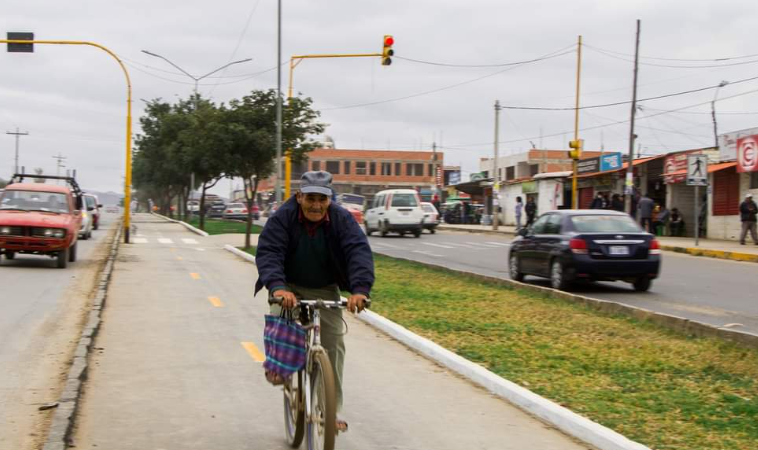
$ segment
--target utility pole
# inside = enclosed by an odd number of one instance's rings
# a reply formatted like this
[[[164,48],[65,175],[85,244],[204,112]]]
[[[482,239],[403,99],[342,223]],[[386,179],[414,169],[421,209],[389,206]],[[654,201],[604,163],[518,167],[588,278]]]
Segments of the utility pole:
[[[493,230],[498,230],[499,222],[499,216],[498,212],[499,204],[499,179],[498,168],[499,146],[499,116],[501,108],[499,100],[496,100],[495,105],[495,124],[494,147],[493,178],[494,176],[492,206],[493,204],[493,220],[492,222]]]
[[[578,38],[577,57],[576,97],[575,110],[575,119],[574,140],[570,142],[569,147],[574,150],[570,152],[572,156],[572,209],[578,209],[578,161],[582,155],[583,142],[579,138],[579,111],[580,99],[581,65],[582,38],[581,34]]]
[[[437,161],[438,161],[436,150],[437,146],[435,141],[433,141],[432,150],[433,148],[433,172],[432,170],[434,190],[435,196],[440,194],[439,190],[438,177],[438,165]]]
[[[714,135],[714,148],[718,149],[719,145],[718,138],[717,123],[715,107],[715,102],[717,101],[717,97],[720,89],[730,83],[727,81],[721,81],[715,91],[714,97],[711,103],[712,115],[712,119]]]
[[[15,163],[14,174],[18,173],[19,165],[19,140],[20,136],[26,136],[30,134],[27,132],[19,132],[19,128],[17,127],[15,132],[6,132],[6,134],[11,135],[15,135]]]
[[[633,86],[633,97],[631,107],[630,133],[628,155],[628,163],[626,172],[625,191],[625,209],[631,216],[633,212],[632,210],[633,180],[633,174],[634,170],[633,166],[634,158],[634,145],[636,137],[635,132],[635,118],[636,112],[637,90],[638,69],[639,55],[640,29],[640,21],[638,18],[637,24],[634,67]]]
[[[53,156],[52,158],[57,160],[56,167],[56,176],[60,176],[60,169],[64,167],[63,161],[67,159],[67,157],[61,156],[63,155],[59,152],[58,156]]]
[[[281,29],[282,9],[281,0],[278,0],[277,13],[278,20],[277,35],[277,94],[276,117],[276,157],[277,175],[275,187],[275,200],[277,205],[281,205],[282,195],[281,191],[282,183],[282,106],[281,83],[281,73],[282,37]]]

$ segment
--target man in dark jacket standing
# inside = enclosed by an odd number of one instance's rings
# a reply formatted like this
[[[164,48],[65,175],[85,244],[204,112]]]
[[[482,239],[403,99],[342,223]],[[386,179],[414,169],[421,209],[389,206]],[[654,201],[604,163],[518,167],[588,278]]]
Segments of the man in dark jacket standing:
[[[753,199],[752,194],[748,193],[745,198],[745,199],[740,205],[740,210],[742,226],[740,237],[740,244],[745,246],[746,236],[749,230],[753,242],[758,246],[758,234],[756,231],[756,227],[758,211],[758,206]]]
[[[652,227],[652,220],[653,210],[655,205],[653,200],[649,198],[645,193],[639,201],[638,206],[638,216],[640,220],[641,225],[644,230],[649,232],[653,232]]]
[[[363,310],[374,281],[374,269],[372,252],[365,234],[349,212],[340,206],[331,202],[332,192],[332,175],[322,170],[303,173],[299,192],[283,204],[268,220],[259,238],[256,259],[259,275],[255,290],[256,294],[265,286],[273,297],[282,297],[282,308],[290,309],[296,306],[297,296],[306,299],[340,300],[340,290],[351,292],[347,307],[350,312],[359,312]],[[342,311],[338,309],[321,310],[321,341],[327,352],[334,370],[337,392],[338,412],[342,405],[342,380],[345,352]],[[284,380],[272,373],[267,373],[267,379],[274,384],[281,384]],[[337,431],[347,431],[347,423],[343,420],[337,419]],[[272,314],[278,314],[281,310],[276,305],[272,307]]]

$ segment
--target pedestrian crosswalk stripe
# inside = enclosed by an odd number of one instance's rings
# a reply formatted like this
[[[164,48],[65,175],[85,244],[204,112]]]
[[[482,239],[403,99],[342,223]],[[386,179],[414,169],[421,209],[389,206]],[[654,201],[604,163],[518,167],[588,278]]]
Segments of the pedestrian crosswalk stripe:
[[[469,248],[475,248],[471,246],[466,244],[456,243],[447,242],[443,242],[443,244],[445,244],[458,247]]]
[[[488,244],[475,242],[468,242],[466,243],[475,246],[477,246],[485,248],[497,248],[493,246]]]
[[[173,244],[173,243],[172,239],[166,238],[158,238],[158,242],[162,244]]]
[[[196,244],[198,243],[195,239],[187,238],[182,238],[182,241],[186,244]]]
[[[139,244],[147,243],[149,241],[145,238],[136,237],[138,238],[134,238],[133,241],[134,243]]]
[[[510,243],[506,243],[492,242],[485,242],[488,244],[499,246],[501,246],[506,247],[511,245]]]
[[[427,245],[441,248],[450,249],[454,248],[456,247],[446,245],[438,244],[433,243],[423,242],[424,245]]]

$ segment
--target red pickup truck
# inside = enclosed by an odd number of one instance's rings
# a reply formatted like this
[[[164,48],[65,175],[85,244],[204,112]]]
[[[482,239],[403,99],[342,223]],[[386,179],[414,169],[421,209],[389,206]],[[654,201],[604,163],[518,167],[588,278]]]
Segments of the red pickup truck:
[[[24,176],[16,175],[0,196],[0,254],[7,260],[13,260],[17,254],[47,255],[55,258],[57,267],[64,268],[71,262],[75,262],[79,230],[82,219],[81,211],[82,205],[81,191],[75,181],[66,177],[32,176],[36,178],[52,178],[66,180],[71,187],[40,183],[23,183]]]

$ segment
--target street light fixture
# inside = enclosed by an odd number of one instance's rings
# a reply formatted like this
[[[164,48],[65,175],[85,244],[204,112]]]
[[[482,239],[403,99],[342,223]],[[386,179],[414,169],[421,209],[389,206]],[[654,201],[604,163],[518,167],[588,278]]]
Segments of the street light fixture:
[[[719,146],[717,128],[717,124],[715,108],[715,102],[717,101],[717,97],[720,89],[725,86],[729,84],[729,81],[721,81],[715,90],[714,97],[711,103],[712,111],[712,116],[714,135],[714,139],[715,147],[718,148]]]

